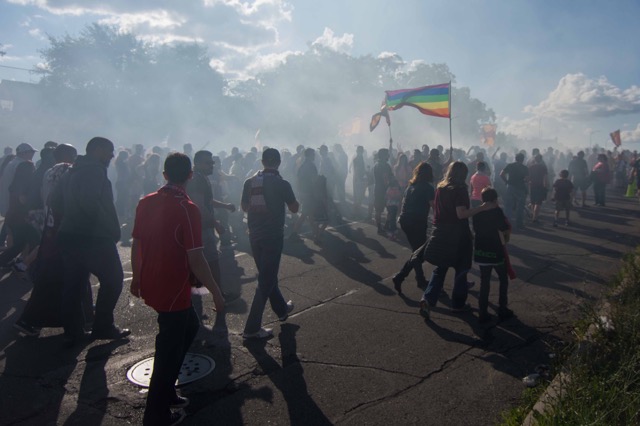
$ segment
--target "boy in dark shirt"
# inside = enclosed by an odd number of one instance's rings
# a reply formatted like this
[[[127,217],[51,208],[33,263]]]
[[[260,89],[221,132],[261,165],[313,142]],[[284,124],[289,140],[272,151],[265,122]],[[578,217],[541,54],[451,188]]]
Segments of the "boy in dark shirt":
[[[499,319],[503,320],[513,317],[513,312],[507,306],[508,277],[505,250],[505,245],[509,239],[511,227],[501,208],[492,209],[481,212],[473,216],[473,228],[475,233],[474,252],[474,260],[480,266],[481,280],[479,296],[479,323],[485,323],[491,320],[491,316],[488,312],[488,301],[492,269],[495,269],[499,279],[499,304],[498,315]],[[488,187],[481,192],[483,203],[497,202],[498,195],[495,189]]]
[[[556,204],[555,210],[555,214],[553,226],[557,227],[558,218],[561,210],[564,210],[566,215],[566,226],[570,226],[570,217],[571,203],[574,187],[573,183],[568,179],[569,175],[568,170],[562,170],[560,173],[560,178],[555,181],[553,185],[554,191],[553,201],[554,199]]]

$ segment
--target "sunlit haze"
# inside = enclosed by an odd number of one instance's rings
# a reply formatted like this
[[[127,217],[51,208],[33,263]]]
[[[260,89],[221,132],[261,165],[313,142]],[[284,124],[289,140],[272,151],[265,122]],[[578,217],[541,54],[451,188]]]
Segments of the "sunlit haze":
[[[358,138],[349,142],[380,147],[390,138],[385,124],[370,134],[368,120],[379,108],[385,91],[448,82],[398,78],[391,88],[389,79],[360,73],[370,59],[396,67],[393,73],[409,75],[422,65],[445,64],[453,77],[453,145],[468,146],[480,143],[464,124],[465,112],[457,109],[455,89],[468,88],[470,99],[484,104],[493,115],[473,122],[497,122],[497,131],[570,149],[595,144],[613,149],[608,133],[621,129],[623,148],[636,149],[640,146],[640,60],[638,53],[640,3],[636,1],[469,1],[351,1],[217,0],[183,1],[3,0],[0,7],[0,80],[38,83],[44,74],[30,71],[52,67],[41,53],[52,47],[50,39],[76,38],[92,24],[114,27],[119,34],[129,33],[150,48],[197,43],[205,51],[208,66],[222,78],[192,77],[187,65],[178,63],[170,81],[165,76],[153,84],[167,106],[154,99],[120,98],[94,100],[114,107],[132,107],[127,119],[94,117],[94,133],[79,123],[67,131],[73,144],[83,145],[78,139],[100,131],[120,145],[130,146],[142,137],[133,127],[146,127],[150,138],[144,144],[166,143],[176,147],[191,141],[195,147],[209,142],[215,150],[252,146],[258,129],[269,144],[287,146],[340,142],[341,130],[357,121]],[[391,113],[394,141],[407,148],[426,143],[449,145],[448,121],[405,108]],[[205,81],[220,85],[222,94],[211,99],[211,106],[196,112],[189,110],[188,83],[201,84]],[[333,52],[356,61],[320,61],[315,65],[325,80],[305,77],[304,68],[294,68],[290,61],[308,58],[312,49]],[[358,97],[328,83],[346,75],[360,76]],[[15,138],[41,137],[46,139],[28,141],[40,146],[48,138],[64,139],[64,129],[50,127],[51,137],[42,130],[31,135],[11,134]],[[258,88],[263,87],[250,106],[237,103]],[[171,117],[184,126],[165,123],[154,123],[153,117]],[[135,112],[157,107],[165,110],[136,118]],[[181,106],[179,112],[165,109],[175,101]],[[8,140],[0,134],[2,146],[23,142]],[[255,77],[267,75],[258,86],[250,84]],[[288,78],[279,69],[289,61]],[[319,85],[305,95],[300,88]],[[214,127],[201,127],[197,124],[216,122]],[[142,85],[154,78],[139,76]],[[285,133],[282,122],[292,126]],[[333,131],[316,130],[328,126]],[[275,117],[275,111],[287,117]]]

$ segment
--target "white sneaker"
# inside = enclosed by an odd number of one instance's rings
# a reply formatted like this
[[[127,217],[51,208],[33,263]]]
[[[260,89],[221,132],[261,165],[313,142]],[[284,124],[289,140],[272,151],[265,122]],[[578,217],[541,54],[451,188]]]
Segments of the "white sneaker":
[[[248,339],[246,340],[253,339],[268,339],[273,337],[273,334],[272,329],[268,329],[262,328],[257,332],[253,333],[243,333],[243,339]]]
[[[280,321],[286,321],[288,318],[289,314],[293,311],[294,307],[294,302],[293,304],[292,300],[288,300],[290,301],[286,302],[286,314],[280,317],[279,318]]]

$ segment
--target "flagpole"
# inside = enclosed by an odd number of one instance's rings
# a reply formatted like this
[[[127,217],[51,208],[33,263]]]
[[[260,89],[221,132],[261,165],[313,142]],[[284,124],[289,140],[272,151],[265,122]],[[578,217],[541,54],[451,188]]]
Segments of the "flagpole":
[[[451,98],[452,100],[451,91],[451,80],[449,83],[449,120],[450,140],[450,160],[454,159],[453,158],[452,136],[452,105]]]
[[[389,143],[389,152],[391,156],[392,146],[392,142],[393,144],[391,129],[390,125],[388,126],[390,138]]]

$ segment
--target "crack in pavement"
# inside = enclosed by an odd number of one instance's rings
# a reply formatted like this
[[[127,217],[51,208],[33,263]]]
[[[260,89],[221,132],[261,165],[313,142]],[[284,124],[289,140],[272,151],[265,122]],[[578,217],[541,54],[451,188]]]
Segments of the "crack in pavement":
[[[421,378],[416,383],[409,385],[388,395],[358,404],[343,413],[343,417],[335,422],[335,424],[348,421],[359,412],[375,405],[382,403],[400,396],[421,385],[433,376],[442,372],[451,364],[470,351],[477,348],[475,346],[470,346],[453,356],[443,361],[441,365],[437,369],[433,370],[424,376],[418,376]]]
[[[402,371],[386,369],[378,367],[367,366],[363,365],[351,364],[343,364],[326,362],[314,360],[305,359],[303,360],[299,360],[298,364],[305,364],[326,366],[331,367],[348,369],[369,370],[377,372],[381,372],[400,375],[410,377],[416,379],[421,379],[423,376],[413,374]],[[293,363],[286,367],[296,364]]]

